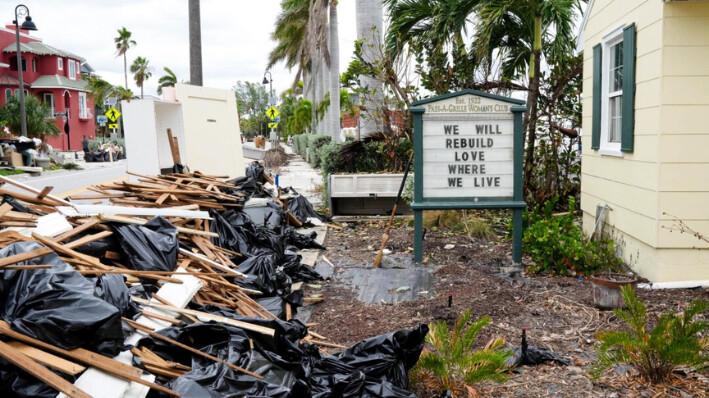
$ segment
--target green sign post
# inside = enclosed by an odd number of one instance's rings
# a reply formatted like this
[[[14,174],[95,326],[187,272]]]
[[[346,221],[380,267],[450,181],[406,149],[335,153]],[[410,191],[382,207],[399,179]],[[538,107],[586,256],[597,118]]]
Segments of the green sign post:
[[[523,201],[522,172],[523,139],[522,118],[526,109],[524,101],[471,90],[464,90],[414,102],[410,110],[414,119],[414,145],[415,151],[414,200],[411,207],[414,212],[415,239],[414,246],[415,262],[421,262],[423,257],[422,236],[422,210],[513,208],[513,263],[521,264],[522,212],[527,204]]]

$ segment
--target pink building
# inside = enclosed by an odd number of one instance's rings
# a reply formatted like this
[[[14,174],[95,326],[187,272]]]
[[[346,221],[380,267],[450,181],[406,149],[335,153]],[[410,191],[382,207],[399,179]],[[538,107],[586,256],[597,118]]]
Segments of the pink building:
[[[85,60],[79,56],[43,43],[41,39],[31,36],[28,31],[20,30],[23,79],[26,94],[31,94],[50,104],[54,114],[64,113],[69,115],[70,138],[71,148],[69,148],[67,136],[64,132],[64,122],[61,116],[54,117],[61,132],[61,136],[49,138],[48,143],[54,148],[66,150],[81,150],[81,141],[84,135],[88,137],[95,135],[95,120],[93,114],[94,105],[87,88],[87,82],[82,80],[81,67]],[[0,29],[0,106],[4,106],[8,98],[19,91],[18,82],[16,40],[14,24]],[[21,132],[12,132],[17,135]]]

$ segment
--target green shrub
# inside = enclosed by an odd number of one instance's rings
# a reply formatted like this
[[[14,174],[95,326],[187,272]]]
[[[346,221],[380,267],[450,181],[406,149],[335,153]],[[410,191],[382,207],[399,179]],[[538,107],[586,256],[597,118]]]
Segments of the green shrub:
[[[528,272],[537,273],[548,271],[561,275],[570,275],[571,271],[585,275],[590,275],[602,270],[613,271],[621,270],[622,260],[615,257],[615,245],[611,239],[602,239],[598,241],[590,241],[576,223],[575,214],[576,210],[574,197],[569,197],[569,212],[555,217],[553,213],[558,197],[556,197],[531,212],[526,212],[523,218],[524,231],[523,238],[523,251],[530,256],[535,263],[527,268]]]
[[[308,138],[308,134],[298,134],[293,137],[294,147],[294,151],[299,155],[305,159]]]
[[[628,310],[615,309],[615,315],[629,325],[630,331],[602,331],[597,334],[598,343],[596,349],[598,355],[597,362],[592,365],[590,373],[595,379],[613,365],[624,363],[632,366],[639,371],[640,375],[651,383],[660,383],[666,381],[677,366],[688,366],[698,371],[705,369],[709,363],[709,355],[703,354],[709,347],[709,338],[696,336],[709,328],[709,321],[692,321],[695,316],[707,310],[708,302],[702,299],[697,299],[691,302],[681,314],[675,314],[673,310],[662,313],[653,330],[649,331],[648,319],[645,304],[637,298],[631,286],[627,285],[621,288]]]
[[[492,339],[482,350],[472,351],[474,342],[481,329],[490,322],[490,318],[485,316],[467,326],[471,315],[470,309],[459,317],[451,332],[445,322],[439,321],[429,324],[430,330],[426,337],[426,342],[433,346],[432,352],[425,348],[416,366],[412,370],[416,376],[423,380],[429,380],[438,387],[455,392],[462,391],[465,387],[484,380],[502,382],[507,381],[505,360],[513,352],[500,348],[505,344],[504,340],[498,337]]]
[[[319,163],[318,150],[324,145],[332,141],[330,135],[324,134],[314,134],[308,136],[308,140],[309,160],[310,164],[314,167],[319,167]]]
[[[317,150],[318,164],[321,169],[322,175],[326,178],[332,173],[336,171],[339,165],[339,151],[343,144],[334,142],[328,142]]]

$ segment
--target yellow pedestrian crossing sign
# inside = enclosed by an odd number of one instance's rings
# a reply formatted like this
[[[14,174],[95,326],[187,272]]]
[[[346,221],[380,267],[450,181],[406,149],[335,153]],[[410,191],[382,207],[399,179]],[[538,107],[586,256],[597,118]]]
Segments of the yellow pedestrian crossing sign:
[[[116,129],[118,128],[118,124],[108,124],[108,128],[111,129]]]
[[[277,128],[278,124],[279,123],[274,122],[270,122],[269,124],[268,122],[268,127],[271,128]]]
[[[112,122],[116,122],[121,115],[121,114],[115,107],[111,107],[106,113],[107,118]]]
[[[280,113],[275,106],[270,106],[266,111],[266,115],[272,120],[274,120]]]

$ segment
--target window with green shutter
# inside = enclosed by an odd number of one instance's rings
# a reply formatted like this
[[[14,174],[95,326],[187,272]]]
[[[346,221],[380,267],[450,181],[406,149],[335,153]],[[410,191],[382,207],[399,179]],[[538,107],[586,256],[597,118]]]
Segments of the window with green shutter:
[[[635,25],[631,24],[617,29],[605,36],[602,42],[593,48],[592,141],[591,149],[597,149],[602,155],[622,156],[622,152],[633,152],[634,122],[635,70]]]

